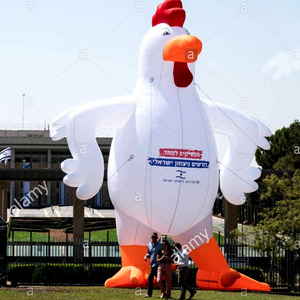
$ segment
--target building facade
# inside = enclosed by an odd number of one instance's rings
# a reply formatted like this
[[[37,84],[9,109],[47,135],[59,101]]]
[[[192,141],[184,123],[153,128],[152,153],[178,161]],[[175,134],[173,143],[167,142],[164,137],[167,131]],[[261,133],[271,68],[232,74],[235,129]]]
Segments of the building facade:
[[[49,130],[34,131],[22,130],[10,131],[12,130],[0,130],[0,151],[11,146],[11,158],[5,166],[4,162],[0,163],[0,171],[5,171],[2,169],[15,169],[21,172],[25,169],[40,170],[56,170],[60,172],[60,164],[65,160],[72,157],[68,149],[66,139],[55,142],[51,139]],[[23,208],[39,209],[52,206],[71,206],[73,203],[74,189],[67,186],[61,181],[46,181],[41,177],[36,181],[28,181],[24,180],[20,181],[12,179],[8,182],[0,178],[1,184],[4,189],[3,201],[7,201],[8,209],[14,205],[21,204]],[[102,188],[93,199],[85,201],[85,205],[89,207],[98,209],[113,208],[108,193],[106,174]],[[111,142],[111,138],[99,138],[97,142],[103,154],[105,166],[105,173],[106,173],[109,151]]]

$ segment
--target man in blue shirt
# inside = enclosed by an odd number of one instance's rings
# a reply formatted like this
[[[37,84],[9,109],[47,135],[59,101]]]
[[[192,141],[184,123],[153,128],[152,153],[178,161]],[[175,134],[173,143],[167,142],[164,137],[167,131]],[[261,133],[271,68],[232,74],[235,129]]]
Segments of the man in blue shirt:
[[[148,251],[144,258],[145,261],[150,258],[150,263],[151,271],[148,277],[149,286],[147,294],[145,297],[146,298],[152,297],[153,289],[153,283],[154,277],[157,277],[157,271],[159,264],[156,260],[157,256],[157,253],[162,249],[162,245],[158,240],[158,233],[154,232],[151,237],[151,241],[148,245]]]

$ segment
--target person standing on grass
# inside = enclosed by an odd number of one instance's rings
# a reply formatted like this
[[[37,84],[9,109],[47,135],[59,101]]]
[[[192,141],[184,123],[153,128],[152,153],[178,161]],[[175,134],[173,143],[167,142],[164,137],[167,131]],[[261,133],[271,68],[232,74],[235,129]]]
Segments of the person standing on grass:
[[[173,255],[173,251],[168,241],[163,239],[162,244],[162,250],[160,250],[157,256],[157,262],[159,262],[159,265],[157,273],[157,281],[162,293],[160,298],[171,298],[171,289],[172,277],[173,269],[172,271]],[[165,276],[166,284],[166,292],[162,283],[163,279],[163,276]]]
[[[157,272],[159,264],[157,261],[157,256],[158,252],[162,250],[162,245],[158,240],[158,234],[155,232],[153,232],[151,237],[151,241],[148,245],[148,251],[144,258],[145,261],[150,258],[150,264],[151,270],[149,275],[148,278],[149,285],[147,295],[144,297],[147,298],[152,297],[153,289],[153,281],[155,276],[157,279]]]
[[[175,246],[176,251],[177,249],[177,258],[175,264],[178,268],[178,283],[180,284],[181,288],[181,295],[179,299],[185,299],[187,289],[190,293],[190,297],[187,299],[192,299],[195,294],[196,294],[196,290],[192,289],[186,282],[186,279],[189,272],[189,256],[188,252],[184,249],[182,247],[180,243],[176,243]]]

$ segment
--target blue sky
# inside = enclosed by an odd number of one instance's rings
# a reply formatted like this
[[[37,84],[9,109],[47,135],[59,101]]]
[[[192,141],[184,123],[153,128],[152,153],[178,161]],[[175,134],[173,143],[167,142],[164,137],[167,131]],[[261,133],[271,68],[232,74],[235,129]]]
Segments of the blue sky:
[[[25,128],[35,128],[39,125],[48,124],[61,112],[70,106],[108,97],[131,94],[136,82],[140,42],[151,25],[151,18],[161,0],[134,1],[136,0],[115,1],[89,0],[34,1],[14,0],[8,1],[0,0],[0,92],[1,114],[0,129],[15,129],[21,126],[23,95],[25,92]],[[223,103],[256,117],[269,126],[272,132],[299,119],[300,111],[299,97],[300,91],[300,2],[293,0],[282,1],[276,0],[247,1],[231,0],[182,0],[187,14],[185,26],[190,32],[200,38],[203,43],[203,50],[198,59],[196,70],[196,82],[201,86],[200,97]]]

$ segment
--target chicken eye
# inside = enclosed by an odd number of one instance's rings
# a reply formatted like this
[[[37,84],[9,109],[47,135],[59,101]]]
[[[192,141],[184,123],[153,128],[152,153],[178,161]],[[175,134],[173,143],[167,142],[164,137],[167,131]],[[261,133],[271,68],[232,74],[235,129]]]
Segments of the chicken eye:
[[[167,29],[163,31],[162,34],[163,36],[170,35],[171,34],[169,30]]]

